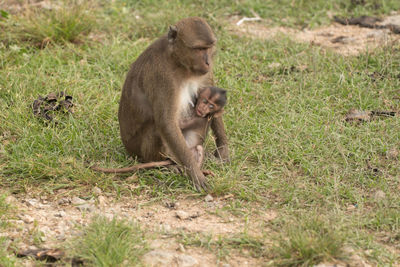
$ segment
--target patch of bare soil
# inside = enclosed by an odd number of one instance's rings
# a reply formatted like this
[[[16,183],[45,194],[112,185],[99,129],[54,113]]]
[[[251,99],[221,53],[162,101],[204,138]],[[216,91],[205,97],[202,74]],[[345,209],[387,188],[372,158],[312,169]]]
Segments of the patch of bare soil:
[[[344,25],[337,23],[311,30],[309,29],[299,30],[286,27],[270,27],[266,21],[262,20],[258,22],[245,22],[237,25],[238,18],[232,18],[229,24],[230,30],[241,35],[246,35],[255,38],[268,40],[282,36],[287,36],[296,41],[320,46],[344,55],[356,55],[367,50],[372,50],[381,46],[386,46],[400,41],[400,34],[396,34],[387,29],[364,28],[354,25]],[[393,15],[382,20],[378,25],[386,25],[391,24],[400,26],[400,15]]]
[[[148,266],[222,266],[215,253],[202,248],[192,247],[185,248],[176,237],[176,234],[198,234],[202,236],[227,236],[232,237],[241,233],[247,228],[250,235],[256,236],[260,234],[260,227],[263,227],[264,222],[275,219],[278,215],[275,211],[267,211],[247,219],[233,216],[229,213],[220,211],[228,202],[231,197],[215,199],[210,196],[201,199],[183,198],[173,202],[149,203],[144,200],[128,198],[123,198],[117,201],[113,197],[103,193],[96,187],[93,192],[97,196],[87,200],[77,197],[63,196],[63,192],[51,200],[44,196],[9,196],[6,200],[16,208],[15,217],[9,221],[15,226],[10,231],[0,234],[17,242],[18,251],[33,250],[38,248],[55,249],[62,247],[64,242],[80,234],[79,226],[85,226],[89,224],[94,216],[100,215],[109,218],[121,218],[139,222],[145,232],[151,237],[152,233],[156,236],[156,240],[148,240],[151,250],[143,259]],[[261,264],[261,259],[231,253],[224,262],[230,266],[257,266]]]

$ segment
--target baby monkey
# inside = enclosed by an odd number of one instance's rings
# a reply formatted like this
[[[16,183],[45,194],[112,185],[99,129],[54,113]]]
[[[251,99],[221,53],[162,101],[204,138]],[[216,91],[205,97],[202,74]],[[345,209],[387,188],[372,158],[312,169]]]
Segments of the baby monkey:
[[[216,87],[206,87],[199,89],[198,96],[193,107],[189,111],[187,116],[180,120],[179,125],[188,146],[193,152],[194,156],[200,167],[202,165],[204,158],[204,152],[203,145],[210,126],[210,120],[214,117],[218,117],[222,115],[224,107],[227,101],[227,93],[224,89]]]
[[[210,126],[211,119],[221,116],[227,101],[227,91],[221,88],[210,86],[212,87],[204,87],[199,89],[197,98],[194,97],[193,106],[189,108],[187,113],[179,122],[179,126],[188,146],[192,151],[197,162],[200,167],[202,166],[204,159],[204,150],[203,145]],[[175,163],[171,160],[166,160],[164,161],[152,162],[134,165],[134,166],[123,168],[102,168],[95,166],[90,167],[94,170],[107,173],[123,173],[135,171],[141,169],[165,166],[173,164]],[[202,171],[205,175],[213,173],[208,171],[207,171]]]

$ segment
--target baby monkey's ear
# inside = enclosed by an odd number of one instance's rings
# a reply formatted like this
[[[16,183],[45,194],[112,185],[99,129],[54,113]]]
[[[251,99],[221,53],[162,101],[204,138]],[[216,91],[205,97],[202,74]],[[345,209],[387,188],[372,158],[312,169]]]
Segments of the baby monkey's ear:
[[[213,117],[216,118],[221,117],[223,115],[224,111],[224,110],[222,107],[221,109],[213,114]]]

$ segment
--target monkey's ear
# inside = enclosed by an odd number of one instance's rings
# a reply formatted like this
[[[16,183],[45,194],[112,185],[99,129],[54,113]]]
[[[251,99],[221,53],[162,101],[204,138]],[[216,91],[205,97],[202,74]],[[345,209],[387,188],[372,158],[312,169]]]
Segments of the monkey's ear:
[[[214,113],[213,116],[215,118],[221,117],[223,115],[224,111],[223,107],[222,109]]]
[[[177,34],[177,27],[175,26],[169,26],[168,39],[168,40],[170,43],[174,42],[175,38],[176,40]]]

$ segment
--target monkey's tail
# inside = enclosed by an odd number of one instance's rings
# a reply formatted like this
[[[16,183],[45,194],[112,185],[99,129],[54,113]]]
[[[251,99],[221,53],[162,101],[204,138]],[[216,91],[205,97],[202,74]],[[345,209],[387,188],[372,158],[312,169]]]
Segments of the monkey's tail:
[[[91,166],[90,168],[95,171],[106,173],[126,173],[136,171],[142,169],[147,169],[152,168],[165,166],[174,164],[174,162],[170,160],[164,160],[166,161],[161,161],[153,162],[138,164],[133,166],[122,168],[103,168],[96,166]]]

